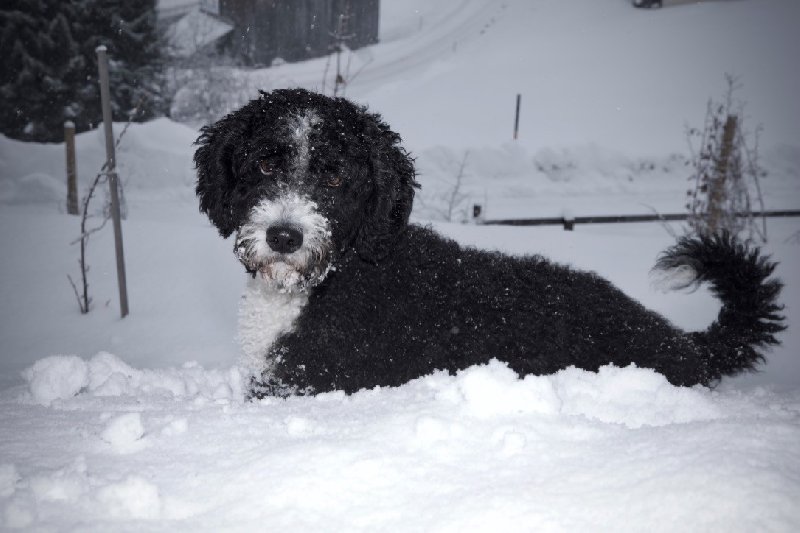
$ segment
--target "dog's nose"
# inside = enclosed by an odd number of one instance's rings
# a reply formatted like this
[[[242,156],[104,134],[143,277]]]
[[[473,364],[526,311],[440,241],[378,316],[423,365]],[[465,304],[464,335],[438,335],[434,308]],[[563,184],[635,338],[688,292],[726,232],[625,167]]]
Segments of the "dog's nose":
[[[267,229],[266,235],[268,244],[273,251],[281,253],[291,253],[300,248],[303,242],[303,236],[302,232],[294,228],[287,226],[272,226]]]

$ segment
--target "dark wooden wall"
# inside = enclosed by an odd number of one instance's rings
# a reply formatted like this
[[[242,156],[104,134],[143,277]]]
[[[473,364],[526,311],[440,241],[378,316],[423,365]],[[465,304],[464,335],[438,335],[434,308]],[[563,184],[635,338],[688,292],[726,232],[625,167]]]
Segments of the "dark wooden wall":
[[[325,55],[334,50],[337,40],[336,34],[340,15],[347,13],[347,26],[344,32],[344,42],[351,50],[378,42],[379,0],[220,0],[220,15],[232,21],[236,28],[228,37],[228,44],[234,53],[241,56],[246,62],[255,66],[268,66],[276,57],[289,61],[296,61]]]

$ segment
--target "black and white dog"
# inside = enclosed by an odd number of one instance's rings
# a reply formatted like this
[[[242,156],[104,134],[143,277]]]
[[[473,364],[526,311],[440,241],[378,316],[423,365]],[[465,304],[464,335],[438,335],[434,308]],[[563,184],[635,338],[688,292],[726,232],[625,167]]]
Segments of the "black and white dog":
[[[331,98],[299,89],[269,92],[202,130],[195,156],[200,207],[225,238],[235,233],[234,253],[251,276],[240,309],[240,339],[252,377],[250,396],[303,394],[399,385],[439,369],[453,372],[497,357],[521,375],[551,373],[571,365],[592,371],[607,363],[653,368],[675,385],[710,384],[721,377],[752,369],[764,359],[759,349],[777,343],[774,334],[785,328],[776,300],[782,285],[769,277],[776,265],[726,235],[682,240],[660,257],[657,268],[679,274],[683,287],[707,281],[723,304],[717,320],[705,331],[687,334],[594,274],[569,269],[538,256],[516,257],[466,248],[408,221],[416,185],[413,161],[400,145],[400,139],[378,116],[342,98]]]

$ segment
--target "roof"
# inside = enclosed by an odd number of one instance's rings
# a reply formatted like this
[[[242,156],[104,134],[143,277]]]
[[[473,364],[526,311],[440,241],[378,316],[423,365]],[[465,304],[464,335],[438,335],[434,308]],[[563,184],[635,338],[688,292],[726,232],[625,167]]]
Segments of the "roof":
[[[169,54],[178,57],[187,57],[192,55],[202,48],[223,36],[232,30],[233,26],[219,18],[202,11],[198,8],[194,8],[178,20],[169,26],[166,32],[166,39],[169,46]]]

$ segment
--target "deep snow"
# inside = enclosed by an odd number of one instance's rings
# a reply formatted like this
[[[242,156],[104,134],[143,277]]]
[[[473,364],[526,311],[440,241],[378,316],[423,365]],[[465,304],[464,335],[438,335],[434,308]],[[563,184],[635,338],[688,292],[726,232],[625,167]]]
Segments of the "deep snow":
[[[0,480],[0,529],[120,531],[163,530],[403,530],[407,531],[654,530],[800,530],[800,339],[795,308],[800,298],[800,222],[796,219],[770,219],[767,249],[779,262],[789,327],[760,373],[724,380],[717,390],[673,387],[652,370],[606,367],[596,374],[569,368],[555,375],[518,379],[499,361],[450,376],[435,373],[398,388],[244,404],[235,333],[237,308],[245,279],[230,247],[197,211],[190,156],[197,129],[163,119],[130,127],[117,154],[130,214],[124,224],[131,316],[119,320],[111,230],[93,235],[88,248],[93,312],[81,316],[65,275],[77,275],[77,219],[63,214],[63,146],[19,143],[0,137]],[[800,107],[791,104],[800,87],[793,51],[800,50],[800,9],[794,0],[751,0],[708,2],[661,10],[634,10],[626,0],[383,1],[382,42],[353,58],[368,64],[348,88],[348,94],[384,114],[416,155],[423,186],[413,217],[466,244],[518,254],[537,253],[599,273],[687,330],[704,328],[719,309],[708,293],[660,294],[650,287],[647,272],[672,237],[658,224],[522,228],[464,225],[443,221],[461,161],[466,156],[463,179],[451,218],[455,223],[478,201],[492,217],[606,214],[681,211],[687,176],[684,124],[700,124],[707,98],[722,95],[725,71],[739,74],[752,125],[763,123],[762,150],[767,208],[800,208]],[[323,59],[243,75],[251,86],[320,85]],[[78,135],[79,178],[84,187],[102,163],[103,142],[99,132]],[[523,92],[522,138],[510,143],[514,93]]]
[[[441,531],[636,530],[790,530],[797,525],[798,394],[780,396],[761,389],[750,392],[674,388],[652,370],[603,368],[598,374],[575,370],[521,380],[499,362],[469,369],[454,377],[437,373],[396,389],[366,391],[349,397],[339,393],[242,405],[232,387],[239,381],[230,373],[208,373],[192,365],[167,372],[139,371],[104,352],[87,361],[59,357],[39,361],[34,374],[61,373],[55,366],[82,365],[88,374],[83,393],[42,407],[26,403],[51,400],[32,386],[32,397],[3,401],[3,417],[19,431],[3,436],[3,447],[15,461],[0,468],[6,526],[25,525],[94,531],[123,530],[368,530]]]

